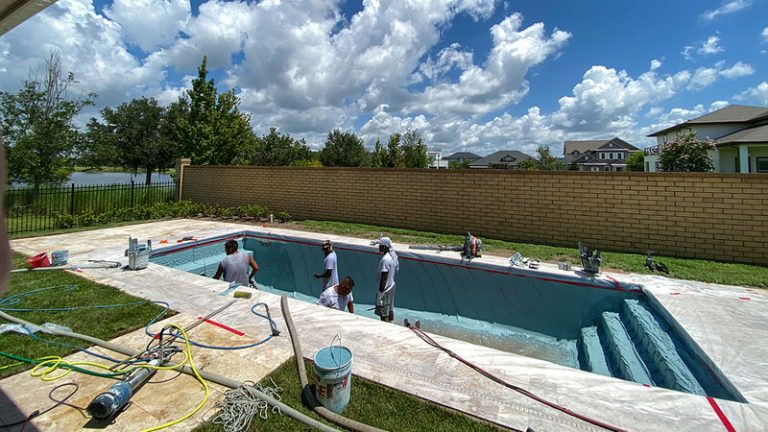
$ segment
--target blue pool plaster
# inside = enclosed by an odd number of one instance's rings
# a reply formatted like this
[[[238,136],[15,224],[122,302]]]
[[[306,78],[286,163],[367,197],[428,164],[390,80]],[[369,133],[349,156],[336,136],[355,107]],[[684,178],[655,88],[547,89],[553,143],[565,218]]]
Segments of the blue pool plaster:
[[[638,286],[623,286],[615,281],[587,278],[576,275],[525,274],[502,267],[482,263],[458,264],[455,258],[426,257],[400,250],[401,266],[397,281],[396,319],[420,320],[427,331],[572,367],[652,385],[698,394],[707,394],[729,399],[737,399],[721,385],[723,378],[701,366],[700,353],[691,352],[664,320],[655,315]],[[223,242],[230,237],[236,237],[244,250],[251,252],[262,267],[256,278],[261,290],[278,294],[287,293],[295,298],[314,303],[322,290],[321,284],[311,276],[320,270],[323,256],[318,242],[298,238],[263,235],[259,233],[242,233],[186,245],[174,246],[156,251],[151,262],[211,277],[223,255]],[[349,275],[357,281],[354,292],[357,314],[373,317],[371,310],[376,284],[376,265],[380,257],[372,247],[337,244],[340,276]]]

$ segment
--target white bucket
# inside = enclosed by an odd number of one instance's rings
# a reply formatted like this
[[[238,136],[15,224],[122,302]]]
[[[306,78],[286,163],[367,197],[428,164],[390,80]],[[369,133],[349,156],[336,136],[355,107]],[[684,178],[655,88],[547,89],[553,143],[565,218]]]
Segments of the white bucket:
[[[351,375],[352,353],[347,347],[336,345],[323,348],[317,352],[314,358],[315,382],[316,398],[326,408],[336,413],[341,413],[349,402],[351,390]]]

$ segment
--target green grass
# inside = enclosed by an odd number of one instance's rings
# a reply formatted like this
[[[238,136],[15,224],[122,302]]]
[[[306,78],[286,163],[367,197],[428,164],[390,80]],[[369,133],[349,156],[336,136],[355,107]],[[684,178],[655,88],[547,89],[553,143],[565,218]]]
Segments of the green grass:
[[[670,270],[670,276],[675,278],[733,285],[751,286],[764,288],[768,287],[768,267],[747,264],[725,263],[704,260],[657,256],[655,261],[666,264]],[[395,228],[353,223],[306,220],[294,223],[295,227],[312,231],[370,239],[375,238],[382,234],[390,236],[394,241],[411,244],[436,244],[452,246],[463,244],[464,235],[450,235]],[[507,257],[519,251],[523,256],[553,263],[564,261],[580,265],[577,249],[551,246],[511,242],[483,238],[484,251],[489,254]],[[612,252],[603,252],[603,266],[605,270],[650,274],[649,270],[644,267],[645,255],[639,254]]]
[[[163,308],[126,294],[114,288],[94,283],[74,275],[61,271],[39,271],[13,274],[5,298],[41,288],[75,285],[75,289],[70,291],[59,288],[31,295],[22,299],[19,304],[2,306],[13,308],[50,308],[142,302],[136,305],[107,309],[85,309],[55,312],[41,311],[27,312],[5,311],[11,315],[38,324],[50,322],[69,327],[74,331],[102,339],[109,340],[142,327],[158,314]],[[32,359],[49,355],[65,356],[78,350],[76,349],[36,340],[31,337],[13,333],[0,334],[0,350],[9,353]],[[40,337],[84,348],[89,345],[85,342],[74,339],[41,334]],[[15,374],[31,367],[26,365],[18,365],[0,370],[0,378]],[[14,268],[26,267],[26,257],[14,252],[13,259]],[[0,357],[0,369],[13,363],[11,359]],[[96,359],[100,364],[105,360]]]
[[[391,431],[434,431],[449,432],[480,431],[499,432],[497,427],[379,384],[354,376],[352,382],[350,403],[342,414],[354,420]],[[295,359],[291,359],[270,375],[277,386],[282,387],[281,400],[293,408],[318,420],[322,419],[301,403],[301,388],[295,364]],[[302,432],[310,430],[305,425],[285,416],[270,414],[267,421],[255,416],[248,431]],[[223,427],[208,422],[194,429],[195,432],[205,432],[222,431]],[[270,379],[265,379],[261,383],[271,386]],[[308,373],[313,369],[311,363],[307,362]]]

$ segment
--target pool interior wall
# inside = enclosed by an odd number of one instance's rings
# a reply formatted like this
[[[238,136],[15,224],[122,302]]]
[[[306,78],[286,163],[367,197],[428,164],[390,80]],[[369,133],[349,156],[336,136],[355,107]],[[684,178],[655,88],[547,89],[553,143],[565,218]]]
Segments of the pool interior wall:
[[[522,274],[497,266],[475,263],[460,263],[453,257],[443,260],[398,250],[401,265],[398,273],[395,314],[398,322],[420,320],[424,329],[431,332],[592,372],[665,388],[733,400],[741,400],[725,377],[711,369],[667,321],[646,299],[641,289],[589,278]],[[261,267],[255,279],[260,289],[314,303],[322,291],[322,284],[312,276],[322,270],[323,253],[318,242],[304,239],[245,232],[154,251],[150,262],[209,277],[213,275],[225,254],[223,244],[228,239],[236,239],[244,252],[252,254]],[[374,317],[372,310],[377,283],[376,270],[380,256],[373,247],[336,244],[340,278],[349,275],[355,280],[354,298],[357,314]]]

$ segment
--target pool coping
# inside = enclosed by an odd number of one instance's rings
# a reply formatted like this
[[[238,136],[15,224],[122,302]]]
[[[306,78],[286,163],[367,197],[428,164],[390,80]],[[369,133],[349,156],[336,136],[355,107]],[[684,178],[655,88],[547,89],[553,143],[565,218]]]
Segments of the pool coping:
[[[765,348],[752,345],[746,354],[738,344],[744,338],[730,338],[734,334],[752,333],[758,341],[768,330],[763,318],[768,310],[765,294],[744,288],[669,279],[655,276],[608,274],[604,277],[631,284],[644,285],[661,306],[673,316],[713,362],[751,403],[746,404],[700,397],[658,388],[650,388],[533,359],[436,336],[454,350],[500,375],[533,391],[557,399],[576,411],[589,413],[632,430],[657,428],[683,430],[722,430],[726,421],[738,429],[768,423],[768,378],[760,359],[768,358]],[[342,334],[355,353],[356,374],[490,421],[525,430],[526,426],[562,430],[593,430],[543,406],[510,395],[510,391],[489,386],[471,373],[454,376],[457,366],[453,360],[437,353],[404,328],[291,300],[292,311],[303,319],[299,329],[306,357],[321,346],[323,338],[308,338],[305,334],[328,335]],[[155,244],[164,238],[176,240],[194,234],[201,238],[246,231],[276,233],[321,241],[325,239],[367,247],[368,241],[355,238],[275,228],[196,220],[169,221],[13,241],[14,249],[29,254],[42,250],[69,249],[71,261],[93,258],[121,259],[128,235],[153,238]],[[137,272],[113,272],[83,269],[84,276],[146,298],[192,289],[206,291],[212,296],[226,287],[225,283],[150,264],[148,269]],[[736,310],[759,328],[738,327],[741,321],[715,316],[703,319],[690,311],[691,305],[703,302],[706,307],[725,305],[727,311]],[[537,273],[566,277],[569,273],[543,262]],[[484,256],[473,263],[505,266],[509,263],[503,257]],[[371,345],[371,335],[392,346],[374,355],[365,352],[376,347]],[[254,299],[266,300],[272,308],[277,306],[277,295],[259,292]],[[442,260],[450,259],[445,252],[419,250],[419,254]],[[184,306],[197,313],[205,311],[205,305],[193,302]],[[723,324],[729,331],[726,336],[711,330]],[[427,358],[435,371],[424,370]],[[741,350],[738,356],[728,355]],[[751,300],[741,300],[747,294]],[[345,326],[352,325],[354,332]]]

